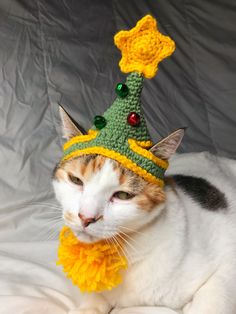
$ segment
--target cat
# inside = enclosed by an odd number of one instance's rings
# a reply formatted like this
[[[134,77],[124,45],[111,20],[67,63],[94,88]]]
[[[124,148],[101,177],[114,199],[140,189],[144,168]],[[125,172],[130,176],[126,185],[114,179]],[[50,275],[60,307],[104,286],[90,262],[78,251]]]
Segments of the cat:
[[[64,162],[56,168],[53,181],[55,194],[62,207],[64,220],[81,242],[93,242],[114,237],[123,241],[124,245],[123,251],[130,265],[124,274],[123,281],[117,288],[101,293],[84,294],[80,307],[69,312],[71,314],[108,314],[112,308],[124,308],[138,306],[155,306],[155,313],[208,314],[236,314],[236,308],[236,161],[225,158],[214,156],[209,153],[197,153],[174,155],[184,135],[184,129],[179,129],[152,147],[152,152],[157,156],[170,162],[170,168],[167,173],[164,188],[146,181],[131,171],[126,169],[116,161],[99,155],[86,155]],[[64,111],[60,109],[63,125],[64,135],[68,140],[81,132]]]

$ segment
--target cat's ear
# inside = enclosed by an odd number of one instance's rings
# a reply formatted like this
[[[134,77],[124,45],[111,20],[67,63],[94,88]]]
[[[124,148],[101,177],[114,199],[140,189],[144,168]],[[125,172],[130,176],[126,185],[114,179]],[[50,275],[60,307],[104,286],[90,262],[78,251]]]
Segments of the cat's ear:
[[[75,123],[73,120],[66,112],[61,105],[60,107],[59,105],[59,111],[62,123],[62,125],[63,137],[68,140],[75,136],[82,135],[86,134],[86,133],[83,129],[83,128],[75,124]]]
[[[181,142],[184,135],[185,131],[186,128],[181,128],[172,133],[170,135],[163,139],[152,147],[150,150],[154,155],[164,160],[168,160],[176,151]]]

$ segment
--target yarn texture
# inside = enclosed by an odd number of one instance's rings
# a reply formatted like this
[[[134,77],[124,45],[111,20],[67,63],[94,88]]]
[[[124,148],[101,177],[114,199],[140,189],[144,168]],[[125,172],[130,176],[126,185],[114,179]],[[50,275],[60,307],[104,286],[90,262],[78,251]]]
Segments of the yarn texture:
[[[144,179],[152,183],[157,184],[162,187],[165,184],[163,180],[165,171],[168,166],[168,162],[160,159],[147,150],[153,145],[151,140],[141,106],[140,97],[143,81],[143,76],[136,72],[132,72],[127,78],[125,83],[129,89],[129,94],[124,98],[117,97],[111,107],[107,109],[103,116],[106,120],[106,126],[100,130],[93,126],[88,135],[80,136],[73,138],[64,145],[64,158],[61,160],[64,161],[87,154],[99,154],[120,162],[123,166],[139,175]],[[140,125],[135,127],[127,123],[127,118],[130,112],[136,112],[140,117]]]
[[[147,127],[142,109],[140,100],[144,77],[151,78],[155,75],[159,62],[173,53],[175,46],[174,42],[168,37],[163,35],[158,31],[156,20],[148,14],[137,23],[136,27],[128,31],[121,31],[114,38],[115,43],[122,53],[122,58],[120,62],[120,67],[123,72],[132,72],[128,75],[125,83],[118,83],[115,90],[118,97],[102,116],[95,116],[94,123],[86,135],[76,136],[64,144],[64,154],[61,163],[85,154],[98,154],[115,160],[147,181],[162,187],[164,183],[164,174],[168,166],[168,162],[157,157],[149,150],[153,145]],[[102,241],[90,244],[82,243],[77,239],[69,228],[65,227],[61,230],[58,254],[58,264],[62,266],[65,273],[81,291],[86,292],[110,290],[120,284],[122,280],[122,273],[127,267],[127,261],[120,250],[120,245],[112,244]]]
[[[121,31],[115,35],[114,42],[121,51],[122,57],[120,63],[120,67],[123,72],[131,72],[128,76],[125,83],[118,83],[116,86],[116,92],[118,96],[113,103],[102,116],[96,116],[93,125],[89,131],[88,135],[77,136],[73,138],[64,145],[64,156],[61,162],[87,154],[98,154],[116,160],[128,169],[134,172],[145,180],[163,187],[164,183],[164,174],[168,166],[168,162],[157,157],[149,151],[153,145],[147,127],[141,105],[140,97],[143,85],[143,80],[144,76],[150,78],[154,76],[159,62],[170,55],[175,50],[175,43],[167,36],[162,35],[158,30],[156,21],[152,16],[147,15],[138,22],[136,26],[129,31]],[[130,119],[131,114],[136,120]]]
[[[63,266],[63,270],[72,281],[76,285],[80,288],[81,292],[99,292],[112,289],[121,283],[122,279],[121,275],[123,270],[127,268],[127,260],[120,252],[119,246],[114,244],[109,245],[106,241],[102,241],[89,244],[80,242],[74,235],[72,231],[67,227],[63,227],[60,234],[60,243],[58,251],[58,260],[57,264]]]
[[[127,73],[136,71],[143,74],[146,78],[150,78],[154,77],[158,69],[158,63],[173,53],[175,49],[175,45],[174,41],[169,38],[171,37],[165,36],[158,31],[157,26],[156,20],[151,16],[147,15],[140,20],[134,28],[129,31],[121,31],[115,35],[114,40],[116,46],[121,50],[122,54],[122,58],[119,64],[122,72]]]

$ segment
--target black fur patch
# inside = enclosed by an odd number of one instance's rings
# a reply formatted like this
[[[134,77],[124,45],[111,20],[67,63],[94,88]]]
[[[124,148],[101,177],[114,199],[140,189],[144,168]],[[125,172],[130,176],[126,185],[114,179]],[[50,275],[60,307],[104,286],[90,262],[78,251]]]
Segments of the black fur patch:
[[[208,210],[212,211],[216,211],[220,209],[226,209],[227,207],[227,201],[225,197],[225,194],[220,191],[206,180],[201,178],[189,176],[181,175],[174,175],[173,178],[176,184],[179,186],[187,193],[196,201],[200,203],[202,207],[206,208]]]

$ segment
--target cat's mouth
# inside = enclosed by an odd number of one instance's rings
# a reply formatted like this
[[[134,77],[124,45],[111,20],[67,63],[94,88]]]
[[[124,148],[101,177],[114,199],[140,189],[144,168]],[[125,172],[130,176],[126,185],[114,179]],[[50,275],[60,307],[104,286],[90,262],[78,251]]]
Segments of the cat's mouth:
[[[96,242],[100,240],[99,238],[94,236],[90,234],[85,230],[80,230],[72,228],[71,228],[74,234],[80,242],[91,243],[92,243]]]
[[[99,222],[95,224],[91,224],[91,226],[85,227],[80,226],[76,223],[73,221],[69,221],[65,219],[64,220],[65,224],[71,229],[76,237],[80,242],[89,243],[93,243],[111,238],[116,235],[117,231],[114,227],[114,225],[112,229],[111,227],[108,228],[102,224],[98,226]]]
[[[68,217],[64,217],[65,226],[66,224],[73,232],[76,237],[80,242],[91,243],[96,242],[100,240],[96,235],[91,235],[87,229],[79,227],[76,222],[74,222],[71,218],[68,222]]]

